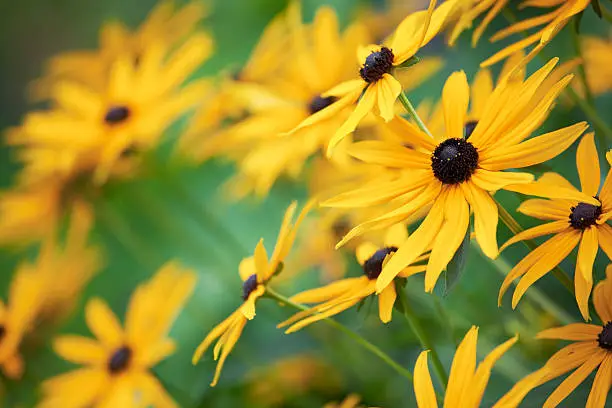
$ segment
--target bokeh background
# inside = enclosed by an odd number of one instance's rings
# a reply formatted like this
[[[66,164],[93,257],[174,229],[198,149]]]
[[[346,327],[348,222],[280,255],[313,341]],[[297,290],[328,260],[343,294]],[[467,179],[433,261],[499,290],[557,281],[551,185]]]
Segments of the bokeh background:
[[[252,250],[261,235],[270,246],[274,241],[285,208],[294,198],[304,202],[306,193],[304,185],[281,180],[265,200],[249,199],[230,204],[219,189],[234,170],[231,164],[214,159],[196,168],[175,162],[159,174],[149,174],[132,181],[107,184],[95,204],[97,225],[94,240],[103,248],[105,266],[89,285],[79,305],[93,295],[106,299],[117,314],[122,317],[132,290],[167,260],[176,259],[199,272],[199,286],[170,333],[179,345],[178,352],[154,370],[178,403],[184,407],[318,407],[331,400],[340,400],[350,393],[359,393],[370,406],[393,407],[415,406],[412,387],[363,349],[321,323],[290,337],[275,329],[275,324],[292,313],[267,300],[259,302],[257,319],[250,323],[228,362],[216,389],[208,387],[215,366],[209,354],[197,367],[190,363],[192,352],[207,332],[239,304],[241,291],[237,270],[238,261]],[[581,321],[574,302],[551,275],[530,290],[535,294],[513,313],[506,298],[502,308],[496,308],[496,294],[504,275],[527,250],[516,244],[495,261],[483,258],[476,246],[472,246],[467,271],[449,295],[438,291],[435,298],[422,293],[422,279],[414,278],[409,281],[410,300],[438,345],[448,369],[456,343],[472,324],[480,326],[479,352],[486,353],[495,345],[520,331],[523,340],[498,364],[482,405],[488,406],[515,381],[539,366],[556,348],[552,342],[534,342],[531,338],[540,327],[556,324],[560,315],[570,321]],[[106,0],[23,0],[0,2],[0,129],[17,125],[25,112],[33,108],[27,97],[28,83],[41,74],[45,61],[55,53],[72,49],[95,48],[100,24],[110,19],[120,19],[135,28],[155,5],[155,0]],[[216,53],[198,75],[212,75],[245,62],[265,24],[288,3],[280,0],[210,0],[210,15],[202,24],[214,34]],[[32,406],[36,400],[39,381],[67,370],[70,366],[54,354],[45,338],[32,338],[23,346],[27,371],[22,381],[3,380],[3,407]],[[375,308],[367,303],[360,311],[349,310],[339,319],[385,350],[406,367],[412,368],[421,346],[399,317],[387,326],[380,325]],[[447,49],[442,39],[435,40],[423,53],[443,56],[446,63],[441,73],[411,94],[411,99],[437,98],[447,74],[461,68],[473,77],[480,61],[500,47],[483,40],[476,50],[471,48],[466,34],[454,49]],[[384,9],[386,1],[303,0],[305,18],[310,18],[320,4],[331,4],[345,24],[362,8]],[[34,252],[2,247],[0,251],[0,293],[5,293],[16,263]],[[585,119],[577,109],[560,103],[543,130],[561,127]],[[10,188],[16,168],[9,148],[0,148],[0,189]],[[551,167],[576,183],[575,147],[550,163]],[[317,284],[318,274],[314,271],[282,286],[286,295]],[[87,334],[81,306],[58,332]],[[590,11],[584,16],[583,31],[593,34],[605,35],[605,27]],[[564,33],[546,51],[547,55],[572,56]],[[548,392],[558,383],[552,383],[531,394],[523,406],[539,406]],[[586,400],[587,387],[582,387],[565,402],[568,407]],[[515,209],[521,198],[509,193],[499,195],[506,208]],[[598,99],[600,112],[610,112],[612,106],[608,97]],[[596,264],[596,279],[601,279],[606,263],[602,256]],[[535,225],[534,220],[517,215],[523,227]],[[499,242],[505,241],[511,234],[500,225]],[[556,317],[542,310],[547,301],[556,311]],[[504,19],[497,19],[490,32],[505,24]],[[192,193],[189,199],[181,194],[178,185]],[[572,262],[563,263],[565,270],[574,270]]]

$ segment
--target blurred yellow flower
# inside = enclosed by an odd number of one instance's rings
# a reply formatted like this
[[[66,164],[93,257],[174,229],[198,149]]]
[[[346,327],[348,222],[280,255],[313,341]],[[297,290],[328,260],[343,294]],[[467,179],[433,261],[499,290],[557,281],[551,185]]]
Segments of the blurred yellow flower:
[[[357,408],[364,406],[360,404],[361,400],[361,397],[355,394],[350,394],[342,401],[338,403],[332,402],[325,404],[323,408]]]
[[[578,245],[578,255],[574,277],[576,301],[585,320],[589,320],[588,302],[593,284],[593,265],[600,246],[611,260],[612,258],[612,228],[605,222],[612,217],[612,174],[610,170],[600,191],[600,168],[598,156],[594,141],[594,133],[584,136],[579,145],[576,159],[583,195],[587,198],[594,198],[595,202],[584,202],[577,198],[579,193],[565,178],[555,173],[546,173],[535,183],[516,190],[531,195],[533,190],[539,189],[539,196],[548,197],[537,185],[553,185],[555,197],[551,200],[531,199],[522,203],[517,211],[536,218],[552,222],[523,231],[506,242],[501,249],[520,241],[551,234],[555,235],[524,258],[508,273],[501,287],[498,301],[501,305],[501,298],[515,279],[521,278],[513,294],[512,303],[513,309],[530,286],[554,268]],[[567,191],[567,196],[563,197],[563,191]]]
[[[214,377],[210,385],[214,387],[217,383],[226,359],[239,339],[247,322],[255,317],[257,300],[265,294],[267,284],[274,276],[282,270],[284,261],[293,246],[297,230],[313,204],[312,202],[306,205],[299,214],[294,224],[292,222],[298,204],[294,201],[286,210],[272,255],[269,259],[263,243],[263,238],[258,242],[253,256],[243,259],[239,266],[239,274],[243,283],[242,288],[242,297],[244,301],[240,307],[227,318],[210,331],[194,353],[192,360],[193,364],[197,363],[212,343],[217,340],[214,350],[214,359],[218,361]]]
[[[408,235],[405,225],[397,224],[387,230],[384,246],[381,248],[370,242],[365,242],[357,247],[356,255],[359,263],[362,267],[364,276],[339,280],[324,287],[308,290],[293,296],[291,300],[298,303],[318,303],[306,311],[300,312],[278,325],[278,328],[290,326],[285,332],[287,334],[295,332],[313,323],[337,314],[355,305],[376,292],[376,281],[386,263],[390,261],[401,244],[406,241]],[[395,282],[391,281],[386,287],[379,292],[378,299],[380,320],[384,323],[391,321],[393,308],[397,296]],[[426,265],[411,265],[405,267],[397,276],[403,279],[426,270]],[[414,263],[427,260],[428,254],[414,260]]]
[[[593,301],[596,312],[603,324],[599,325],[580,323],[575,323],[560,327],[544,330],[537,335],[537,339],[550,339],[572,341],[573,343],[563,348],[553,355],[542,368],[520,380],[499,402],[515,405],[519,404],[528,392],[541,385],[563,375],[572,370],[577,369],[563,381],[548,397],[542,407],[547,408],[556,407],[588,377],[593,371],[597,371],[585,406],[592,408],[604,408],[612,378],[612,266],[608,266],[606,270],[606,279],[598,283],[593,292]]]
[[[502,189],[510,189],[512,185],[530,183],[533,179],[532,174],[503,171],[509,169],[526,167],[546,161],[567,149],[587,129],[587,123],[583,122],[527,140],[547,116],[555,99],[573,77],[567,76],[538,95],[538,90],[558,61],[554,59],[524,81],[517,78],[502,81],[493,91],[481,118],[471,131],[469,138],[465,139],[467,116],[470,89],[464,72],[456,72],[447,79],[442,96],[445,124],[445,134],[432,137],[398,116],[389,124],[413,149],[393,141],[366,141],[356,143],[349,148],[349,153],[367,163],[385,166],[396,171],[396,178],[383,183],[378,181],[339,195],[322,203],[326,207],[358,208],[391,203],[393,207],[380,216],[355,227],[338,243],[338,247],[367,230],[381,228],[401,222],[426,206],[433,205],[421,224],[399,248],[383,269],[377,280],[376,291],[380,294],[402,269],[409,265],[428,248],[433,247],[425,276],[425,288],[429,293],[433,290],[438,278],[459,247],[468,229],[471,208],[474,213],[475,236],[484,253],[492,259],[498,255],[497,239],[498,209],[490,193]]]
[[[90,406],[129,407],[151,406],[156,407],[176,407],[176,404],[155,376],[149,371],[153,366],[173,353],[176,345],[167,335],[180,310],[193,292],[196,282],[196,274],[171,263],[160,269],[152,279],[138,287],[131,297],[126,316],[124,329],[107,304],[97,298],[90,300],[85,307],[86,323],[97,340],[75,335],[59,336],[52,345],[57,354],[67,361],[86,366],[64,374],[59,375],[43,382],[42,387],[44,397],[39,406],[47,408],[84,407]]]
[[[612,39],[608,38],[601,38],[585,36],[582,39],[584,63],[588,85],[593,94],[597,95],[608,92],[612,89],[612,70],[609,68],[612,63]]]
[[[25,264],[18,267],[12,279],[9,290],[7,303],[0,301],[0,367],[5,375],[12,379],[20,379],[23,373],[24,365],[19,350],[23,338],[31,329],[41,309],[45,289],[39,277]]]
[[[162,0],[149,14],[144,22],[135,30],[131,30],[119,21],[114,21],[104,24],[99,33],[99,50],[83,50],[64,52],[52,58],[48,63],[43,77],[32,84],[32,93],[35,99],[47,98],[51,96],[53,87],[56,82],[66,80],[80,84],[101,93],[106,90],[111,68],[116,61],[127,55],[135,64],[139,63],[149,47],[154,46],[163,53],[167,53],[173,48],[181,44],[189,34],[194,31],[199,23],[208,13],[206,2],[202,0],[195,0],[179,8],[173,0]]]
[[[444,398],[444,408],[477,408],[481,406],[481,402],[494,365],[517,341],[519,337],[514,337],[494,349],[476,367],[478,328],[473,325],[458,347],[452,362],[448,384]],[[414,389],[418,408],[437,408],[438,404],[427,362],[428,351],[422,351],[418,358],[414,370]],[[508,408],[518,405],[503,405],[498,402],[494,407],[499,408],[503,407]]]

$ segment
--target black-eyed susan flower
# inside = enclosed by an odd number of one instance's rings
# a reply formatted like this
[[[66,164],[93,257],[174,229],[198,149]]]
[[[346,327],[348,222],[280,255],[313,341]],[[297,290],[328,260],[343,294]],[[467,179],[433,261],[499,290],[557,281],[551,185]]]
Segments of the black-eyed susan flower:
[[[247,322],[255,317],[257,300],[265,294],[267,285],[271,278],[282,269],[284,260],[291,249],[295,239],[297,230],[313,203],[307,204],[302,210],[293,224],[292,224],[297,205],[294,201],[286,210],[272,256],[269,259],[262,238],[258,243],[252,256],[242,260],[239,266],[239,272],[242,282],[242,296],[243,302],[240,307],[227,318],[210,331],[194,353],[192,361],[195,365],[212,343],[217,340],[214,350],[214,359],[218,361],[213,380],[210,385],[214,387],[217,383],[226,359],[239,339]]]
[[[337,314],[352,307],[366,298],[376,293],[376,280],[383,269],[384,265],[392,259],[399,246],[406,241],[408,235],[405,225],[398,224],[388,229],[383,248],[369,242],[365,242],[357,247],[356,253],[357,259],[363,269],[363,276],[338,280],[324,287],[308,290],[293,296],[291,300],[298,303],[317,304],[306,311],[300,312],[278,325],[278,327],[288,327],[285,333],[295,332],[313,323]],[[379,319],[384,323],[391,321],[393,308],[397,297],[395,282],[392,281],[378,293]],[[417,262],[427,260],[428,254],[415,259],[414,264],[407,266],[397,275],[403,279],[426,270],[426,265],[418,265]]]
[[[481,402],[494,365],[517,341],[517,337],[508,340],[494,349],[476,367],[478,328],[473,325],[457,348],[452,364],[448,384],[444,398],[444,408],[477,408],[481,406]],[[418,357],[414,370],[414,389],[418,408],[437,408],[438,404],[427,362],[428,351],[423,351]],[[501,405],[497,403],[495,407],[511,407],[514,405]]]
[[[555,200],[531,199],[524,202],[519,206],[518,211],[527,215],[550,222],[519,233],[504,244],[502,249],[522,240],[553,234],[554,236],[534,250],[517,264],[506,276],[499,293],[499,301],[515,279],[521,278],[513,294],[512,303],[514,308],[528,288],[556,266],[578,245],[578,255],[574,277],[576,301],[585,320],[589,319],[588,302],[593,284],[593,264],[600,246],[612,260],[612,228],[606,222],[612,215],[612,177],[609,172],[600,191],[600,165],[594,141],[594,136],[592,132],[583,138],[578,147],[576,160],[583,194],[586,198],[593,198],[596,202],[585,202],[576,199],[577,190],[561,176],[555,173],[547,173],[532,186],[526,186],[526,191],[521,188],[517,190],[528,193],[539,184],[549,184],[569,192],[571,196],[565,198],[558,196]]]
[[[60,336],[52,343],[56,353],[66,360],[85,367],[43,381],[42,388],[44,396],[40,406],[46,408],[99,406],[120,407],[176,407],[176,404],[150,369],[173,353],[176,347],[174,341],[167,336],[170,328],[178,313],[193,291],[197,275],[174,264],[167,264],[150,281],[138,287],[130,299],[124,328],[105,302],[95,297],[86,304],[85,313],[87,325],[97,340],[75,335]]]
[[[503,170],[527,167],[548,160],[564,151],[586,130],[587,124],[583,122],[536,137],[528,139],[546,117],[555,99],[571,79],[571,74],[541,93],[542,82],[549,75],[558,60],[554,59],[525,80],[516,79],[503,81],[495,88],[478,123],[474,126],[467,122],[469,99],[469,86],[464,72],[457,72],[451,75],[444,86],[442,101],[445,123],[445,134],[431,137],[399,116],[390,124],[403,138],[404,144],[388,141],[364,141],[352,145],[349,151],[353,156],[368,163],[381,165],[396,170],[396,177],[382,183],[378,181],[340,195],[324,202],[325,206],[355,208],[391,203],[394,207],[379,216],[353,228],[337,246],[368,230],[381,228],[401,222],[430,204],[431,209],[421,224],[398,249],[394,256],[386,264],[377,280],[376,290],[379,294],[405,267],[409,265],[428,248],[432,247],[425,278],[425,290],[432,291],[438,278],[462,242],[468,229],[470,210],[474,213],[475,236],[486,256],[494,258],[498,252],[496,233],[498,220],[498,209],[490,193],[513,185],[532,182],[532,174]],[[466,124],[471,132],[466,139]],[[415,148],[405,147],[406,142]]]
[[[137,29],[132,30],[119,21],[113,21],[104,24],[99,33],[99,50],[81,50],[64,52],[54,57],[48,62],[43,77],[32,84],[32,92],[35,99],[47,98],[51,95],[53,86],[56,82],[67,80],[71,82],[76,82],[98,92],[104,92],[112,66],[116,60],[128,55],[135,63],[139,62],[149,47],[154,46],[158,48],[158,52],[167,53],[173,48],[179,46],[196,28],[198,24],[207,13],[207,9],[204,1],[195,0],[178,8],[172,0],[162,0],[149,14],[144,22]]]
[[[311,126],[322,120],[332,117],[345,108],[350,107],[353,111],[337,130],[329,142],[328,147],[328,154],[347,135],[353,132],[364,117],[371,112],[375,112],[387,122],[393,119],[395,102],[402,91],[402,85],[394,76],[394,71],[411,58],[437,34],[456,5],[457,1],[451,0],[444,3],[439,7],[435,9],[436,1],[431,1],[428,10],[412,13],[398,25],[389,43],[381,45],[370,45],[358,48],[359,74],[360,78],[348,80],[337,85],[322,94],[322,98],[332,98],[333,103],[314,113],[299,125],[297,129]]]
[[[528,392],[541,385],[574,370],[570,375],[566,377],[548,397],[542,406],[546,408],[556,407],[596,370],[596,374],[585,406],[592,408],[603,408],[606,404],[607,395],[611,385],[612,369],[612,265],[606,269],[606,279],[598,283],[593,292],[593,303],[598,316],[602,320],[602,325],[575,323],[542,331],[537,335],[537,339],[548,339],[568,341],[573,342],[564,347],[549,358],[544,366],[521,380],[498,402],[501,404],[509,404],[518,405]]]
[[[10,284],[7,303],[0,301],[0,367],[4,375],[13,379],[18,379],[23,375],[24,365],[19,348],[24,337],[32,328],[36,318],[42,307],[44,294],[44,288],[43,283],[27,264],[22,264],[17,269]]]

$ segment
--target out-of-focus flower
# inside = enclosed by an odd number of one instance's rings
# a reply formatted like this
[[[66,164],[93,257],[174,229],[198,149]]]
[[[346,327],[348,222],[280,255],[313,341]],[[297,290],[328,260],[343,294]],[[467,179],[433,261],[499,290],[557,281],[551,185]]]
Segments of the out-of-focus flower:
[[[564,374],[575,369],[548,397],[543,406],[545,408],[556,407],[588,377],[593,371],[597,371],[585,406],[602,408],[606,405],[606,401],[611,382],[612,368],[612,265],[606,269],[606,279],[598,283],[594,290],[593,302],[596,312],[604,325],[599,325],[580,323],[575,323],[560,327],[544,330],[538,334],[537,339],[550,339],[570,341],[574,342],[563,348],[553,355],[542,368],[520,380],[498,403],[518,405],[529,391]]]
[[[172,0],[162,0],[150,13],[145,21],[135,30],[131,30],[121,22],[115,21],[104,24],[99,33],[99,50],[83,50],[66,52],[53,57],[48,63],[43,77],[32,84],[32,92],[35,99],[48,98],[52,93],[53,84],[66,80],[76,82],[97,92],[104,92],[107,88],[108,79],[115,61],[127,55],[137,65],[150,46],[155,46],[162,54],[167,53],[173,48],[181,44],[196,28],[207,12],[207,7],[204,1],[196,0],[178,8]]]
[[[155,376],[149,370],[175,351],[175,343],[167,335],[180,310],[193,292],[196,281],[196,274],[171,263],[165,266],[149,281],[137,288],[130,299],[124,328],[105,302],[95,297],[86,304],[85,312],[87,325],[97,340],[73,335],[60,336],[53,344],[56,353],[66,360],[85,367],[46,380],[42,385],[44,396],[40,406],[48,408],[97,406],[130,407],[152,406],[157,407],[176,407],[176,404]]]
[[[291,300],[298,303],[318,303],[306,311],[300,312],[278,325],[279,328],[289,326],[285,333],[295,332],[310,324],[337,314],[355,305],[376,292],[376,281],[384,266],[394,255],[399,245],[407,240],[407,231],[405,225],[398,224],[388,229],[385,242],[382,248],[370,242],[365,242],[358,247],[356,252],[357,258],[363,269],[364,276],[339,280],[324,287],[308,290],[293,296]],[[391,321],[393,308],[397,295],[395,282],[391,281],[378,295],[379,313],[380,320],[384,323]],[[415,265],[406,266],[397,276],[405,278],[424,271],[427,265],[416,265],[416,263],[427,260],[428,254],[414,260]]]
[[[217,340],[214,350],[214,359],[218,361],[214,377],[211,386],[216,386],[226,359],[239,339],[247,322],[255,317],[257,300],[266,293],[266,284],[283,268],[283,263],[295,240],[297,230],[313,203],[307,204],[299,214],[294,224],[292,224],[297,205],[294,201],[286,210],[272,256],[269,259],[262,239],[258,242],[253,256],[243,259],[239,266],[239,272],[242,282],[242,297],[244,301],[240,307],[227,318],[210,331],[194,353],[192,361],[195,365],[212,343]]]
[[[248,390],[249,400],[256,401],[265,406],[281,406],[311,393],[335,393],[339,391],[341,383],[340,375],[333,366],[314,355],[301,354],[282,359],[265,368],[253,370],[248,376],[249,385]]]
[[[517,342],[518,337],[514,337],[497,347],[486,356],[478,366],[476,366],[478,328],[473,325],[457,348],[452,364],[448,384],[444,398],[444,407],[451,408],[479,408],[494,364]],[[418,358],[414,370],[414,389],[418,408],[438,408],[437,399],[428,367],[427,359],[428,351],[422,351]],[[503,407],[508,408],[518,405],[503,405],[498,402],[494,407],[499,408]]]
[[[398,115],[390,124],[404,140],[405,145],[388,141],[366,141],[356,143],[349,148],[349,153],[364,162],[396,169],[396,178],[384,183],[376,182],[342,194],[324,202],[325,207],[357,208],[393,203],[393,207],[380,216],[355,227],[339,242],[339,246],[368,230],[393,225],[406,219],[424,207],[431,205],[431,209],[421,224],[399,248],[378,277],[376,290],[379,294],[395,277],[399,272],[409,265],[428,248],[433,248],[428,263],[425,280],[425,291],[432,291],[439,276],[461,244],[468,229],[471,208],[474,213],[476,238],[485,254],[493,259],[498,253],[496,233],[498,221],[497,206],[490,193],[502,189],[510,189],[533,180],[532,174],[503,171],[512,168],[522,168],[546,161],[566,150],[589,126],[583,122],[533,138],[528,139],[546,117],[557,96],[573,77],[567,76],[544,92],[536,93],[554,67],[558,59],[554,59],[524,81],[516,78],[503,81],[495,88],[480,119],[467,139],[465,138],[470,89],[464,72],[454,72],[445,83],[442,98],[445,122],[445,134],[432,137]],[[583,201],[596,203],[595,199],[585,196]],[[578,193],[577,199],[582,199],[583,194]]]
[[[501,249],[520,241],[551,234],[555,235],[524,258],[510,271],[504,280],[499,295],[499,304],[503,295],[515,279],[521,278],[513,294],[512,303],[513,309],[530,286],[560,263],[578,245],[578,255],[574,277],[576,301],[585,320],[589,320],[588,302],[593,284],[593,265],[600,246],[612,260],[612,228],[606,222],[612,215],[612,178],[610,170],[600,191],[600,166],[592,132],[583,138],[578,147],[576,160],[583,194],[588,198],[593,197],[596,202],[584,202],[576,199],[577,190],[565,178],[555,173],[546,173],[537,182],[517,190],[528,194],[537,189],[539,184],[555,186],[554,200],[531,199],[524,202],[519,206],[518,211],[527,215],[552,222],[529,229],[518,234],[506,242]],[[540,191],[538,195],[546,197],[546,192]],[[567,196],[563,197],[563,191],[567,191]]]
[[[337,130],[329,142],[327,152],[331,154],[332,149],[345,137],[354,131],[360,122],[371,112],[376,112],[386,121],[393,119],[395,103],[402,90],[402,85],[394,75],[395,69],[406,63],[437,34],[456,5],[457,0],[450,0],[435,9],[436,2],[432,1],[428,10],[412,13],[398,25],[389,43],[382,45],[369,45],[358,49],[358,61],[361,67],[359,71],[360,78],[344,81],[320,95],[334,102],[315,112],[300,124],[294,131],[313,126],[336,115],[350,106],[353,111]]]
[[[609,68],[612,63],[612,39],[608,38],[600,38],[586,36],[582,38],[584,63],[587,78],[587,82],[591,91],[596,95],[608,92],[612,89],[612,70]]]
[[[361,400],[361,397],[355,394],[349,394],[343,401],[339,402],[331,402],[324,405],[324,408],[357,408],[364,406],[360,404]]]
[[[584,11],[590,5],[590,0],[524,0],[518,8],[534,7],[553,10],[541,15],[516,22],[508,27],[499,31],[491,37],[491,41],[495,42],[536,27],[544,26],[526,37],[504,48],[480,64],[484,67],[492,65],[508,57],[516,52],[521,51],[534,44],[538,44],[529,55],[534,54],[552,39],[569,21],[572,17]],[[472,43],[474,47],[489,24],[502,10],[508,4],[508,0],[469,0],[460,5],[456,15],[458,20],[450,36],[449,43],[453,44],[461,32],[470,27],[477,17],[486,12],[487,14],[472,36]]]
[[[0,301],[0,367],[5,376],[15,379],[22,377],[24,366],[19,350],[23,337],[31,329],[43,303],[44,288],[43,283],[35,273],[25,264],[18,267],[10,285],[7,303]]]

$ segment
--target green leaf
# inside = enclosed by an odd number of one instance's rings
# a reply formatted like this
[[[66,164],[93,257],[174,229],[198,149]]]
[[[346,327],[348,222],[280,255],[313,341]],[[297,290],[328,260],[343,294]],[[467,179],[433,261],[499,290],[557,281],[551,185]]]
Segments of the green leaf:
[[[421,60],[422,59],[417,56],[412,56],[412,57],[405,61],[403,63],[396,67],[398,69],[402,69],[410,67],[419,63]]]
[[[584,14],[584,11],[576,15],[573,22],[575,26],[576,33],[579,34],[580,34],[580,30],[582,18]]]
[[[447,296],[456,284],[465,270],[467,263],[467,257],[469,252],[470,236],[470,229],[469,227],[462,242],[447,267],[445,274],[445,283],[444,296]]]
[[[591,0],[591,4],[594,11],[597,14],[599,18],[602,18],[602,11],[601,6],[599,2],[599,0]]]

